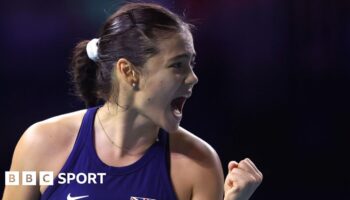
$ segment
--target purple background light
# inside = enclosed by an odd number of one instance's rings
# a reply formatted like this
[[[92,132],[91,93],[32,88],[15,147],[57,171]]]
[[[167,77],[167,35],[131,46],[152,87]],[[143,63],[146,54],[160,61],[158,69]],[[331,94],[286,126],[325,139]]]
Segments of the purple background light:
[[[264,0],[168,1],[157,1],[179,14],[183,13],[198,27],[194,33],[196,50],[198,54],[196,72],[199,78],[199,83],[195,88],[192,98],[186,103],[182,125],[211,144],[217,151],[221,158],[226,175],[226,166],[229,160],[239,160],[250,156],[265,175],[263,183],[251,199],[349,199],[350,182],[348,154],[349,150],[350,116],[349,96],[350,76],[350,2],[342,0]],[[13,151],[18,140],[27,127],[36,122],[49,117],[83,108],[83,104],[71,94],[67,70],[72,49],[79,40],[94,38],[105,20],[123,1],[102,0],[98,1],[86,0],[63,1],[13,0],[1,6],[0,18],[1,28],[0,35],[1,55],[0,68],[2,117],[1,118],[1,176],[4,181],[4,171],[9,169]]]

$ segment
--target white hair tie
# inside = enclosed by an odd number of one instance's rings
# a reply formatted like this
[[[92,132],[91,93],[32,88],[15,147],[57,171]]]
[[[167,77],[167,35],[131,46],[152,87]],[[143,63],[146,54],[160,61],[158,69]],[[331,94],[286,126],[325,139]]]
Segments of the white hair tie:
[[[91,40],[90,40],[87,45],[86,47],[86,51],[89,58],[94,61],[96,62],[98,59],[98,45],[99,39],[95,38]]]

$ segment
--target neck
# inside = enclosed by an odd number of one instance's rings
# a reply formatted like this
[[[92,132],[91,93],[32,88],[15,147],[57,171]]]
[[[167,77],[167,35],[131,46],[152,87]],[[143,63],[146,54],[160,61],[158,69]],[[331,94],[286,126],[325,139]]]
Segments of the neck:
[[[143,154],[156,140],[158,135],[159,127],[154,124],[154,123],[134,110],[130,108],[126,110],[114,104],[107,103],[98,110],[95,124],[98,125],[94,127],[98,130],[96,130],[103,139],[102,141],[104,141],[116,147],[114,151],[121,155],[132,155]]]

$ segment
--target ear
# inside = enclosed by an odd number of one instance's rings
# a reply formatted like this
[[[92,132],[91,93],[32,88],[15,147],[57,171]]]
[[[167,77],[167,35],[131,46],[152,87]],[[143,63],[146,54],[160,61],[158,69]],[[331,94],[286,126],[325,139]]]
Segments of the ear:
[[[139,78],[139,76],[136,70],[135,71],[135,67],[131,62],[124,58],[121,58],[116,62],[115,67],[114,65],[118,77],[118,74],[120,78],[128,83],[131,87],[135,88],[138,84]]]

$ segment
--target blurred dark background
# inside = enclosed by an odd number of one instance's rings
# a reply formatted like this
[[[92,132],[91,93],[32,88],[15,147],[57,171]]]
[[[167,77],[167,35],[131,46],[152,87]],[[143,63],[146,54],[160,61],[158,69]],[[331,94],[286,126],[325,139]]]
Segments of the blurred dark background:
[[[198,54],[196,72],[200,79],[192,97],[186,105],[182,126],[196,134],[212,145],[220,155],[225,172],[228,161],[250,157],[265,175],[263,182],[251,199],[350,199],[349,151],[350,89],[350,0],[188,0],[156,1],[185,17],[197,26],[194,36],[196,49]],[[124,1],[108,0],[62,0],[58,1],[30,0],[12,0],[1,3],[0,18],[1,25],[0,38],[0,83],[2,113],[1,118],[1,180],[4,180],[4,171],[9,169],[13,151],[18,140],[27,127],[36,122],[52,116],[84,108],[83,104],[71,94],[67,69],[72,48],[79,40],[95,38],[104,20]]]

